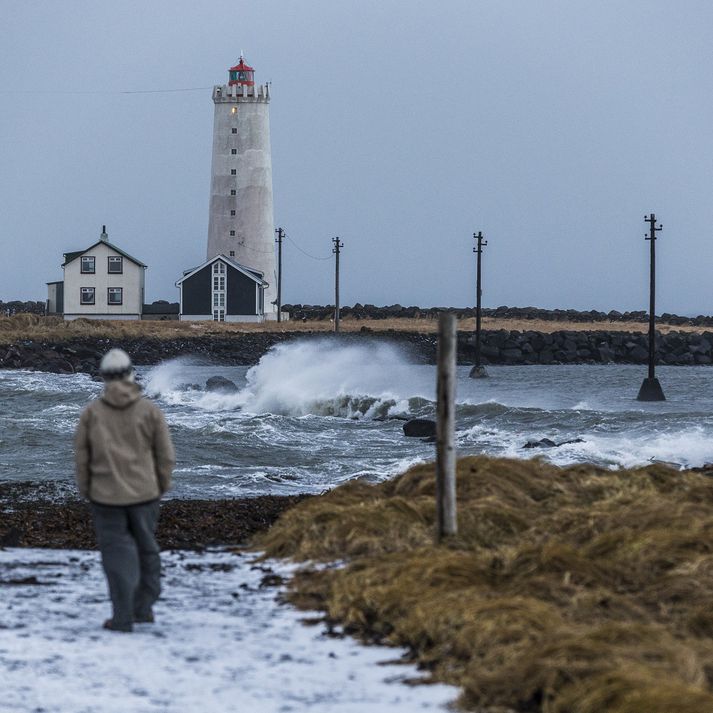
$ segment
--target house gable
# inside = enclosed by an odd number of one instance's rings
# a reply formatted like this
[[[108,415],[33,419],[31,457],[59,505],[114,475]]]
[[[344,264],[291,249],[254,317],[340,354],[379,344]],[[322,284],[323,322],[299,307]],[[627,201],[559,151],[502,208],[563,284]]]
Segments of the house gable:
[[[209,264],[195,271],[185,278],[180,281],[180,286],[182,293],[182,314],[189,315],[207,315],[212,314],[212,266]]]
[[[62,267],[65,267],[72,262],[81,256],[91,251],[99,245],[103,245],[130,261],[141,267],[146,268],[147,266],[143,263],[111,243],[105,240],[99,240],[84,250],[80,251],[69,252],[64,254],[64,262]]]
[[[253,315],[258,312],[257,305],[257,293],[255,281],[241,271],[235,269],[232,265],[228,264],[226,299],[226,314],[231,315]]]

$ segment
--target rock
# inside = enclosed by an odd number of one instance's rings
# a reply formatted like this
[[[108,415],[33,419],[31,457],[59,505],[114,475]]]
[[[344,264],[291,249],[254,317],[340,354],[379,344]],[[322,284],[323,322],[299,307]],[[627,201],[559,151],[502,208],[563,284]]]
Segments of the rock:
[[[239,390],[236,384],[232,381],[222,376],[212,376],[206,382],[206,391],[212,391],[228,393],[235,393]]]
[[[538,448],[548,448],[559,447],[564,445],[584,442],[584,439],[578,438],[568,440],[557,443],[547,438],[543,438],[538,441],[534,440],[529,441],[522,447],[527,449]]]
[[[597,351],[599,356],[600,361],[604,363],[608,363],[614,361],[616,355],[613,350],[608,347],[604,342],[602,345],[598,347]]]
[[[517,361],[521,360],[523,356],[523,351],[519,348],[505,348],[501,350],[501,354],[504,359],[508,361]]]
[[[648,361],[648,350],[643,347],[636,345],[630,352],[630,356],[635,362],[640,363],[644,363]]]
[[[430,438],[436,436],[436,422],[432,420],[428,419],[415,418],[410,420],[403,424],[403,431],[405,436],[409,437]]]
[[[548,448],[557,447],[558,444],[551,440],[547,438],[543,438],[538,441],[532,440],[529,441],[522,447],[526,449],[539,448]]]

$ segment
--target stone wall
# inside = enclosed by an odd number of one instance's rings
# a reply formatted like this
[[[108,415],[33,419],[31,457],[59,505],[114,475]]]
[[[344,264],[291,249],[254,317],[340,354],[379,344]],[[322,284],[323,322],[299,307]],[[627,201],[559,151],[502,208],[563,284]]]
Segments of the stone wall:
[[[550,333],[500,330],[482,332],[481,353],[485,364],[535,364],[620,363],[645,364],[648,360],[648,338],[646,334],[625,332],[589,331],[571,331],[563,330]],[[713,364],[713,333],[672,332],[665,335],[657,334],[657,359],[659,364],[678,365]],[[465,362],[474,355],[473,334],[461,333],[459,337],[459,358]]]
[[[0,300],[0,316],[11,316],[16,314],[25,313],[44,315],[46,311],[46,302],[42,301],[12,301],[4,302]]]
[[[82,338],[58,343],[23,340],[7,346],[0,346],[0,368],[20,368],[63,373],[83,372],[96,375],[101,356],[111,347],[118,346],[126,349],[136,364],[151,365],[177,356],[190,355],[210,363],[253,365],[276,343],[298,339],[336,340],[340,343],[363,343],[367,341],[387,341],[401,345],[415,362],[435,364],[437,347],[437,335],[398,331],[371,332],[366,326],[361,331],[337,336],[320,333],[246,333],[223,337],[203,337],[172,339],[139,338],[120,340]],[[605,364],[609,363],[646,364],[648,356],[647,335],[635,333],[598,331],[560,331],[545,333],[531,331],[487,330],[483,332],[482,348],[483,362],[487,364],[522,365],[545,364]],[[658,363],[671,365],[707,365],[713,363],[713,333],[672,332],[658,337]],[[472,332],[458,332],[458,360],[460,364],[473,364],[474,341]]]
[[[502,319],[535,320],[566,322],[647,322],[648,314],[644,311],[631,311],[621,312],[614,310],[607,312],[593,310],[587,311],[554,309],[550,310],[533,307],[515,307],[502,306],[495,308],[483,308],[482,316]],[[436,319],[441,312],[450,312],[456,314],[458,318],[475,318],[475,308],[436,307],[424,308],[414,306],[404,307],[398,304],[378,307],[374,305],[358,303],[352,306],[340,307],[340,316],[358,319],[383,319],[406,318]],[[317,305],[288,304],[283,306],[283,310],[289,313],[291,319],[304,320],[323,320],[333,318],[334,305],[321,306]],[[687,325],[713,327],[713,316],[686,317],[668,313],[664,313],[656,317],[660,323],[678,326]]]

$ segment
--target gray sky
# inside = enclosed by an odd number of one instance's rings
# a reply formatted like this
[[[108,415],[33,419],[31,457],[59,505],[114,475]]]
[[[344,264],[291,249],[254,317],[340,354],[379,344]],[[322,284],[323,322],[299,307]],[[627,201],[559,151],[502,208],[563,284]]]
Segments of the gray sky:
[[[643,215],[654,210],[664,226],[659,242],[658,311],[712,313],[713,154],[712,3],[705,0],[418,1],[395,0],[209,1],[0,0],[0,134],[2,142],[0,169],[0,299],[46,299],[45,281],[61,279],[62,252],[88,247],[106,222],[111,240],[149,265],[147,299],[178,299],[173,281],[204,258],[207,235],[213,109],[210,86],[227,81],[227,70],[243,49],[260,82],[272,81],[271,124],[275,220],[302,249],[320,258],[330,255],[332,236],[343,238],[343,303],[466,305],[474,303],[473,230],[486,234],[484,304],[610,309],[644,309],[647,305],[647,247]],[[332,302],[333,262],[312,260],[285,243],[283,302]],[[206,87],[202,91],[126,95],[119,91]]]

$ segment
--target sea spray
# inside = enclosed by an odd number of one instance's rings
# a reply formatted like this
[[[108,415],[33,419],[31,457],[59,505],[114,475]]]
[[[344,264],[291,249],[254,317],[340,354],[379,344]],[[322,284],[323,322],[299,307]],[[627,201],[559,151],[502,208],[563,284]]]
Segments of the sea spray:
[[[379,343],[344,344],[327,339],[319,340],[301,340],[273,347],[247,374],[247,384],[243,393],[243,409],[255,413],[268,413],[292,416],[314,415],[353,418],[377,418],[409,411],[409,398],[433,398],[432,367],[424,368],[409,362],[406,353],[394,345]]]
[[[434,417],[435,368],[413,363],[403,350],[366,342],[361,348],[346,339],[296,340],[268,353],[256,367],[207,364],[203,356],[186,357],[137,370],[148,395],[157,401],[165,413],[177,447],[178,459],[173,496],[218,497],[265,493],[319,492],[357,476],[380,481],[414,461],[434,459],[434,445],[403,437],[402,424],[393,415]],[[610,467],[648,463],[651,458],[695,466],[713,461],[713,367],[661,367],[661,376],[666,379],[668,401],[648,405],[634,400],[640,381],[640,367],[618,365],[493,367],[489,380],[468,379],[468,365],[458,367],[457,400],[457,434],[459,455],[482,453],[528,458],[537,456],[559,464],[590,462]],[[82,408],[101,392],[102,385],[80,374],[58,375],[18,370],[0,370],[0,480],[73,481],[72,434]],[[223,375],[239,387],[235,394],[204,391],[207,378]],[[557,442],[584,440],[549,449],[522,449],[525,442],[544,438]]]

